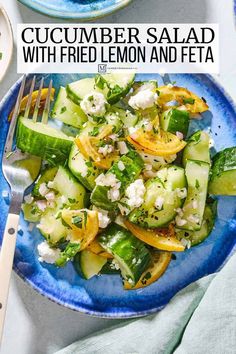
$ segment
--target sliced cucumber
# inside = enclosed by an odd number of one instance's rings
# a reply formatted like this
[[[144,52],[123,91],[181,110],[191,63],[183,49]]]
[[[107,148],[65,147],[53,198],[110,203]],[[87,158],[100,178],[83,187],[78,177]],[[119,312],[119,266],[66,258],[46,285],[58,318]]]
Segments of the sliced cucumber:
[[[176,229],[176,233],[177,237],[179,240],[184,239],[191,242],[191,246],[194,246],[199,244],[205,240],[210,234],[214,226],[217,208],[217,201],[214,201],[214,202],[210,204],[206,204],[206,206],[204,212],[202,224],[200,230],[196,231],[189,231],[178,229]]]
[[[96,86],[94,78],[85,78],[74,82],[73,82],[67,85],[66,88],[67,97],[72,100],[75,104],[79,105],[81,101],[85,96],[89,94],[93,94],[95,92],[100,92],[104,94],[106,97],[108,90],[106,86],[102,89]]]
[[[40,185],[43,183],[47,183],[46,184],[50,181],[53,181],[58,170],[58,167],[51,167],[53,168],[49,168],[43,171],[42,172],[37,180],[33,189],[32,193],[34,196],[41,197],[40,193],[39,192]]]
[[[19,116],[18,121],[16,140],[17,147],[24,152],[27,152],[33,155],[39,156],[46,160],[53,165],[60,163],[64,163],[67,159],[72,145],[73,139],[67,136],[60,131],[46,124],[40,123],[39,122],[35,123],[31,120]]]
[[[119,112],[115,109],[113,109],[111,110],[105,114],[105,119],[107,123],[108,124],[113,126],[113,129],[114,133],[119,131],[122,128],[123,124],[121,119],[120,118]]]
[[[187,135],[189,126],[189,112],[181,110],[175,109],[169,109],[162,114],[160,120],[160,124],[163,130],[173,133],[180,132],[185,136]]]
[[[143,166],[143,161],[139,154],[132,150],[130,150],[127,155],[124,155],[116,162],[113,165],[107,172],[107,174],[113,174],[121,184],[119,190],[120,194],[120,198],[121,198],[129,184],[130,184],[138,177],[142,170]],[[91,202],[98,207],[103,209],[111,211],[117,209],[117,202],[112,202],[108,197],[109,187],[102,186],[100,185],[96,185],[91,195]],[[121,170],[119,168],[120,164],[121,161],[125,168]]]
[[[110,74],[101,75],[101,76],[106,83],[106,84],[109,89],[108,93],[107,94],[107,101],[111,104],[113,104],[117,102],[122,98],[127,95],[127,94],[130,90],[133,84],[135,78],[135,74],[133,73],[125,73],[127,74],[121,73],[108,73]],[[99,82],[97,77],[97,82]]]
[[[136,81],[133,86],[134,94],[134,95],[141,91],[148,90],[150,90],[155,91],[158,87],[158,82],[155,80],[151,80],[147,81]]]
[[[92,191],[95,186],[95,180],[100,173],[102,173],[102,170],[99,170],[92,162],[87,160],[80,152],[76,144],[73,144],[70,154],[68,164],[68,166],[73,175],[84,185],[87,189]]]
[[[103,267],[107,262],[105,258],[95,254],[87,250],[83,250],[80,254],[80,266],[81,272],[83,276],[85,279],[89,279],[96,275],[98,275]]]
[[[137,113],[133,113],[128,110],[126,110],[116,107],[113,106],[111,110],[107,113],[105,117],[108,124],[112,124],[115,128],[117,132],[118,131],[124,126],[124,128],[134,127],[137,123],[139,119],[139,117]]]
[[[209,144],[210,138],[208,134],[206,132],[202,131],[198,131],[192,135],[188,140],[188,143],[185,148],[183,152],[183,164],[185,167],[187,160],[195,160],[204,161],[208,163],[210,163],[210,157]]]
[[[149,252],[144,243],[132,235],[130,231],[116,224],[111,224],[99,237],[99,241],[102,247],[114,256],[115,261],[116,260],[120,267],[123,278],[129,281],[131,285],[135,285],[143,273],[147,268],[151,260],[151,256]]]
[[[81,127],[83,123],[87,121],[87,117],[80,107],[80,106],[74,103],[69,99],[68,100],[66,90],[64,87],[60,87],[59,91],[52,110],[51,113],[51,117],[59,120],[65,123],[74,127],[79,128]]]
[[[49,244],[54,245],[56,245],[61,242],[65,241],[66,237],[67,237],[68,229],[63,225],[60,217],[56,217],[56,210],[54,209],[46,209],[46,212],[42,215],[38,228]]]
[[[131,222],[139,225],[145,228],[156,228],[165,226],[175,218],[176,214],[176,209],[181,207],[184,199],[182,195],[176,192],[183,190],[186,186],[186,182],[184,170],[180,167],[176,166],[172,166],[167,168],[164,168],[158,172],[158,177],[151,179],[146,182],[146,192],[144,198],[144,202],[139,208],[135,209],[130,213],[129,218]]]
[[[204,211],[206,202],[207,191],[208,187],[208,182],[210,166],[208,163],[200,161],[187,160],[186,167],[185,171],[187,180],[188,188],[187,198],[186,199],[183,208],[183,215],[181,215],[181,220],[179,226],[177,222],[177,227],[187,230],[200,230],[203,218]]]
[[[236,147],[231,147],[233,148],[228,148],[216,154],[213,159],[213,164],[211,172],[211,176],[209,184],[209,193],[215,195],[236,195]]]
[[[34,201],[33,203],[29,204],[27,203],[23,203],[22,206],[22,210],[24,215],[24,219],[29,222],[36,222],[40,221],[40,220],[42,213],[37,207],[37,206]]]
[[[85,186],[82,186],[68,169],[61,166],[59,166],[57,173],[55,176],[53,183],[53,188],[57,190],[61,195],[68,199],[69,205],[70,203],[71,208],[75,207],[79,209],[81,209],[85,207],[86,199],[86,191],[84,187]]]

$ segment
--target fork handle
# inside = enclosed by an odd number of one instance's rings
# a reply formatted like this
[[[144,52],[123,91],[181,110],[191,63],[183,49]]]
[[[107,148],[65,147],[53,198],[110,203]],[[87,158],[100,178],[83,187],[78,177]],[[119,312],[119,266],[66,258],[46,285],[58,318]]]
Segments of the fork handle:
[[[15,249],[19,220],[19,215],[14,214],[10,213],[8,216],[5,228],[2,245],[0,253],[0,344],[2,338],[7,302],[9,290],[10,281]]]

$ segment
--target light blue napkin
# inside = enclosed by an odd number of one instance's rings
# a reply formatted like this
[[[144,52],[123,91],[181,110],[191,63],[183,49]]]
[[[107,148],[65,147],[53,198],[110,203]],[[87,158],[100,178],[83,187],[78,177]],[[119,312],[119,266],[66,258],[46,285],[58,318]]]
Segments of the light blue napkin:
[[[236,354],[236,255],[234,255],[220,272],[206,277],[190,285],[178,293],[163,310],[154,315],[131,321],[119,324],[118,326],[95,333],[91,336],[76,342],[55,354],[137,354],[167,354],[171,353],[180,354]]]

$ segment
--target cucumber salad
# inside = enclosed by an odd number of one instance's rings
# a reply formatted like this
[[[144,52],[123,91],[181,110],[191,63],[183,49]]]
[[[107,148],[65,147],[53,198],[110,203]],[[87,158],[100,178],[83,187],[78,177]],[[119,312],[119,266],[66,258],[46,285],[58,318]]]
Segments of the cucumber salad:
[[[20,114],[18,120],[16,139],[17,147],[23,151],[42,158],[42,167],[40,175],[29,194],[25,196],[22,208],[25,220],[34,223],[44,238],[37,248],[39,261],[53,264],[57,267],[63,267],[71,261],[79,275],[86,279],[103,274],[116,274],[121,276],[124,289],[129,290],[141,288],[150,285],[162,276],[173,257],[172,252],[182,252],[204,241],[212,231],[217,211],[216,195],[236,195],[236,147],[227,148],[215,154],[211,150],[211,138],[207,132],[199,130],[190,135],[188,132],[194,119],[204,119],[203,113],[209,109],[206,101],[187,89],[173,84],[161,86],[154,80],[143,82],[135,81],[134,73],[113,73],[80,79],[51,92],[52,107],[48,124],[27,119]],[[42,92],[42,101],[48,92],[46,87]],[[38,92],[34,91],[32,102],[35,102]],[[60,129],[56,127],[55,122],[60,123]],[[25,97],[22,102],[22,112],[24,107]]]

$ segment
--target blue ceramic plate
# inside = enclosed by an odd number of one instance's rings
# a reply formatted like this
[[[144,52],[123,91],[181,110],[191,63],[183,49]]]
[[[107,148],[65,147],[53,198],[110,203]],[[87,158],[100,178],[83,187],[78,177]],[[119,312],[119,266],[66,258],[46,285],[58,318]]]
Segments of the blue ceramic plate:
[[[123,291],[120,276],[106,275],[95,277],[88,281],[82,279],[75,272],[72,264],[68,264],[65,268],[59,269],[51,265],[38,262],[37,245],[44,240],[36,228],[30,234],[27,224],[21,215],[20,225],[23,231],[19,232],[14,263],[14,269],[22,278],[41,294],[58,303],[72,309],[96,316],[114,318],[124,318],[141,316],[156,312],[166,305],[177,292],[192,282],[219,269],[230,254],[236,242],[236,197],[220,197],[218,205],[218,215],[214,230],[208,239],[203,243],[181,254],[176,254],[176,260],[172,261],[167,271],[159,281],[144,289],[129,291]],[[226,147],[236,145],[236,111],[234,105],[215,81],[207,75],[170,75],[171,81],[176,81],[177,85],[184,86],[206,99],[211,109],[211,113],[205,113],[203,120],[193,121],[194,129],[210,127],[215,143],[216,150],[220,150]],[[0,105],[0,148],[2,153],[8,127],[7,117],[11,111],[17,95],[20,84],[20,80],[10,90]],[[83,75],[47,75],[45,77],[47,85],[52,77],[55,88],[78,79]],[[0,239],[2,236],[8,209],[8,203],[7,198],[0,198]],[[161,78],[156,75],[138,75],[137,78],[142,80],[157,79],[162,85]],[[0,195],[9,188],[1,173],[0,178]],[[27,81],[29,87],[31,76]],[[37,76],[39,82],[40,75]]]
[[[132,0],[55,0],[51,1],[45,0],[18,0],[23,4],[41,13],[54,17],[68,19],[73,19],[86,20],[93,19],[105,16],[114,12],[128,5]]]

